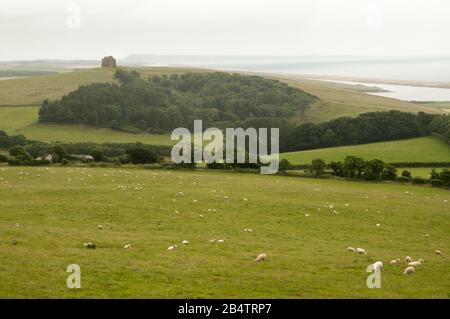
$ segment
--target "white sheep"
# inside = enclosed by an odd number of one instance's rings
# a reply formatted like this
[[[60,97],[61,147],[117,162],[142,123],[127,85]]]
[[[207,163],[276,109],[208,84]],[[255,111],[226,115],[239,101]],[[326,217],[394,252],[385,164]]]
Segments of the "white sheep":
[[[393,260],[392,261],[391,259],[390,264],[394,265],[397,264],[398,264],[402,261],[398,258]]]
[[[443,252],[439,250],[435,250],[435,254],[439,255],[443,257],[444,256]]]
[[[218,243],[222,243],[226,240],[222,239],[217,240]]]
[[[171,251],[177,249],[177,245],[171,245],[173,246],[169,246],[168,249],[169,250]]]
[[[185,240],[183,240],[182,243],[184,245],[188,245],[189,243],[189,241]]]
[[[413,261],[411,257],[409,256],[408,255],[405,259],[406,263],[409,263]]]
[[[101,230],[103,230],[103,226],[101,225],[97,225],[97,228]]]
[[[359,254],[363,254],[367,255],[367,253],[365,249],[361,248],[356,248],[356,253]]]
[[[411,266],[407,267],[404,271],[403,274],[408,274],[406,275],[413,274],[415,273],[415,270],[413,266]]]
[[[419,259],[419,261],[412,261],[408,263],[408,266],[417,266],[421,265],[424,261],[423,259]]]
[[[262,262],[266,260],[267,259],[267,255],[263,253],[263,254],[258,255],[256,259],[254,260],[257,262]]]
[[[127,244],[122,247],[125,249],[130,249],[132,247],[131,244]]]
[[[356,250],[356,249],[352,247],[348,247],[345,249],[349,252],[354,252],[355,254]]]
[[[373,269],[376,271],[381,271],[383,267],[383,263],[380,261],[378,261],[373,264]]]

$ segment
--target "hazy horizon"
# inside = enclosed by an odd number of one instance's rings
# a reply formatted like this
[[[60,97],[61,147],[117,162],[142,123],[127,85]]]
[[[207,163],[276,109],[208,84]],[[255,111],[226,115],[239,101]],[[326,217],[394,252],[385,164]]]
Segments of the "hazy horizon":
[[[36,0],[32,2],[24,0],[3,0],[0,15],[0,35],[2,42],[0,61],[51,59],[65,59],[96,60],[105,55],[112,55],[121,58],[131,55],[145,54],[156,55],[219,55],[236,56],[251,55],[274,56],[343,56],[379,58],[384,57],[450,57],[450,43],[444,40],[450,27],[450,2],[439,0],[393,0],[345,0],[341,1],[325,0],[215,0],[156,0],[152,1],[138,0],[123,1],[89,0]]]

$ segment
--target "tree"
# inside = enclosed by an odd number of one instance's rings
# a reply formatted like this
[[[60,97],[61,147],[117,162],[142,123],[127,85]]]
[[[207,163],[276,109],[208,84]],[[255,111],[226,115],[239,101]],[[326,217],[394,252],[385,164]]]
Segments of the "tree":
[[[357,177],[360,178],[365,167],[365,164],[363,159],[355,156],[347,156],[344,161],[342,168],[344,176],[347,177],[353,178]]]
[[[133,164],[145,164],[156,163],[160,160],[154,151],[143,148],[131,148],[133,149],[128,149],[126,152],[130,160]]]
[[[10,141],[8,136],[5,132],[0,130],[0,148],[6,148],[11,146]]]
[[[32,160],[32,158],[30,154],[21,146],[14,146],[9,150],[9,154],[14,157],[21,162],[28,162]]]
[[[89,154],[90,155],[93,157],[95,162],[100,162],[104,160],[104,153],[102,148],[97,147],[90,151]]]
[[[289,161],[285,159],[282,159],[279,163],[279,170],[283,172],[287,172],[286,171],[290,166],[291,165]]]
[[[364,179],[369,180],[380,180],[385,166],[385,164],[383,161],[376,159],[369,161],[365,163],[364,172]]]
[[[64,147],[60,145],[55,145],[52,152],[53,157],[53,161],[58,163],[62,162],[63,159],[68,159],[69,156],[66,151]]]
[[[430,173],[430,179],[440,179],[440,174],[435,170],[437,169],[433,168]]]
[[[382,174],[382,179],[385,180],[395,180],[397,177],[397,170],[394,166],[387,164],[385,164]]]
[[[408,178],[411,178],[412,177],[411,172],[407,170],[403,170],[401,174],[401,176]]]
[[[338,162],[332,161],[328,166],[333,172],[333,176],[336,176],[343,177],[344,175],[342,162]]]
[[[312,172],[317,176],[321,175],[324,173],[326,166],[326,164],[324,160],[320,159],[314,159],[316,160],[312,160],[310,167],[311,172]]]

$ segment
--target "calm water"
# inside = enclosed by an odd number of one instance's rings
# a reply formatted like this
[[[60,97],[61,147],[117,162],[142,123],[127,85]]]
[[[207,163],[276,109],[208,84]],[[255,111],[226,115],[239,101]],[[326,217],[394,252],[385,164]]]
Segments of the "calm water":
[[[370,87],[376,87],[389,92],[368,92],[368,94],[392,98],[407,101],[415,101],[419,102],[434,101],[450,101],[450,89],[438,88],[423,87],[411,86],[397,85],[385,84],[378,84],[359,82],[347,81],[323,80],[319,80],[328,82],[348,84],[358,85],[362,85]]]
[[[246,57],[208,57],[194,60],[188,59],[167,61],[171,63],[177,63],[225,69],[290,74],[324,76],[337,76],[395,80],[450,82],[450,57],[430,58],[376,58],[334,57],[274,57],[248,56]],[[375,84],[348,82],[350,84],[360,84],[372,87],[377,87],[390,92],[368,93],[375,95],[410,101],[450,101],[450,89],[434,88],[384,84]],[[166,60],[162,59],[159,63]]]

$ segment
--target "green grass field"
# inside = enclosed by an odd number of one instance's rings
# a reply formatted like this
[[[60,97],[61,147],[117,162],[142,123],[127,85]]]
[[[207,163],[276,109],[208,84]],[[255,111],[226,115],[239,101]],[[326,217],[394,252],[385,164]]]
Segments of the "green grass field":
[[[346,156],[351,155],[358,156],[368,160],[377,158],[387,162],[450,162],[450,146],[439,139],[435,137],[430,136],[412,139],[351,146],[337,147],[306,151],[280,154],[280,158],[287,159],[290,163],[295,165],[308,164],[314,159],[321,158],[327,162],[334,161],[340,161],[344,160]]]
[[[298,77],[280,77],[288,84],[301,89],[320,98],[320,100],[307,110],[304,117],[297,120],[300,122],[321,122],[344,116],[356,116],[362,113],[378,111],[396,110],[406,112],[417,112],[421,111],[429,113],[444,113],[446,112],[434,104],[422,104],[409,102],[366,94],[362,92],[358,92],[357,86],[347,87],[337,83],[310,80]]]
[[[89,126],[77,125],[42,124],[38,123],[38,115],[39,107],[0,107],[0,129],[6,132],[10,135],[15,135],[22,134],[29,139],[50,142],[88,142],[103,143],[107,142],[128,143],[140,142],[148,144],[163,145],[172,145],[169,134],[132,134],[104,128],[98,128]]]
[[[298,119],[299,122],[319,122],[342,116],[354,116],[364,112],[388,110],[392,109],[413,112],[423,111],[433,113],[443,113],[441,109],[432,105],[418,104],[365,94],[352,88],[348,88],[338,84],[304,79],[299,77],[285,76],[274,76],[267,74],[261,74],[267,77],[277,78],[295,87],[299,88],[322,99],[311,107],[304,117]],[[114,69],[94,68],[96,69],[83,69],[53,75],[34,77],[29,77],[0,81],[0,105],[6,106],[29,105],[40,105],[44,99],[52,100],[57,99],[83,85],[98,82],[113,82]],[[153,75],[192,72],[208,72],[204,69],[161,67],[142,67],[136,69],[144,78]]]
[[[1,298],[22,297],[171,298],[428,298],[447,298],[450,290],[450,259],[433,254],[436,249],[449,253],[450,197],[448,191],[426,187],[270,176],[215,172],[190,172],[115,168],[53,168],[0,167],[0,266]],[[382,289],[366,288],[367,266],[377,260],[383,260]],[[426,263],[416,268],[416,275],[402,275],[404,265],[390,265],[389,260],[410,255],[415,259],[423,258]],[[81,267],[81,289],[71,290],[66,287],[67,265],[76,263]],[[346,252],[346,246],[361,247],[369,251],[367,256]],[[257,265],[254,260],[259,253],[268,253],[268,260]],[[84,242],[94,242],[98,249],[90,250],[83,247]],[[179,245],[178,251],[167,251],[168,245]],[[213,239],[225,239],[223,243],[209,242]],[[190,245],[181,245],[182,240],[188,240]],[[132,249],[122,248],[130,242]],[[184,192],[184,196],[174,196],[178,192]],[[97,228],[98,224],[104,225],[103,231]],[[244,228],[251,228],[254,232],[245,232]]]
[[[114,77],[115,69],[101,68],[96,68],[92,69],[81,69],[63,73],[36,77],[29,77],[0,81],[0,106],[35,105],[39,105],[46,99],[53,100],[58,99],[67,94],[75,90],[80,86],[100,82],[114,82]],[[198,69],[162,67],[154,68],[143,68],[137,69],[143,78],[153,75],[169,74],[174,73],[199,72],[202,71]]]

